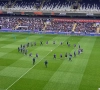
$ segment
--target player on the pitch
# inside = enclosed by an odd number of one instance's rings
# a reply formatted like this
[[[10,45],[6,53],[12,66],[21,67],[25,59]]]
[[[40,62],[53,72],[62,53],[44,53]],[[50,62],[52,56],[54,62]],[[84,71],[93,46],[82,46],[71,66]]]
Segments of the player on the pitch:
[[[72,54],[69,53],[69,61],[72,61]]]
[[[25,51],[25,55],[27,55],[27,48]]]
[[[23,47],[22,43],[21,45],[21,49]]]
[[[20,52],[20,48],[18,46],[18,52]]]
[[[65,53],[65,57],[67,58],[67,53]]]
[[[55,53],[53,58],[56,59],[56,55]]]
[[[69,55],[72,57],[72,54]]]
[[[29,57],[32,57],[32,53],[31,54],[30,52]]]
[[[67,42],[67,46],[69,44],[68,40]]]
[[[62,54],[60,54],[60,58],[62,58]]]
[[[64,44],[62,43],[61,41],[60,45]]]
[[[25,48],[23,48],[22,51],[23,55],[25,52]]]
[[[47,69],[48,62],[47,59],[44,63]]]
[[[79,56],[81,52],[79,48],[78,50],[78,54]]]
[[[72,61],[70,54],[69,56],[69,61]]]
[[[23,48],[25,48],[25,45],[23,45]]]
[[[36,58],[38,58],[38,53],[36,53]]]
[[[43,45],[43,43],[44,42],[40,41],[40,45]]]
[[[80,46],[79,44],[79,48],[80,50]]]
[[[33,66],[35,63],[35,56],[33,59]]]
[[[31,44],[27,43],[27,47],[29,47],[29,45]]]
[[[83,51],[83,49],[81,49],[81,54]]]

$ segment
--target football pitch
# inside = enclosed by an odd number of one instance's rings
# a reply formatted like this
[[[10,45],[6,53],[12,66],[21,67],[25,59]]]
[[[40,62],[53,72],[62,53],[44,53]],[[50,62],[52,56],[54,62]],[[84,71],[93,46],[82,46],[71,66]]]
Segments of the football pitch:
[[[4,32],[0,33],[0,90],[98,90],[99,87],[100,89],[100,37],[84,36],[77,36],[57,35],[50,35],[42,34],[14,33],[2,33]],[[34,56],[30,57],[19,52],[18,51],[18,47],[22,44],[26,44],[29,42],[36,42],[36,46],[28,47],[28,54],[31,52]],[[69,61],[69,57],[65,58],[65,52],[70,53],[73,55],[75,50],[78,54],[78,46],[80,45],[84,52],[79,55],[77,54],[76,57],[72,57],[72,61]],[[32,60],[36,53],[38,53],[39,57],[37,58],[36,59],[34,66]],[[48,62],[48,67],[46,68],[44,64],[45,60],[49,61]],[[71,44],[69,48],[66,43],[67,41]],[[56,54],[56,59],[52,59],[54,54]],[[43,45],[40,45],[40,41],[43,41]],[[60,58],[60,54],[64,55],[62,56],[64,57]],[[54,46],[53,41],[57,42]],[[76,48],[74,48],[74,44],[76,44]],[[48,41],[48,45],[47,46],[46,41]],[[61,46],[60,43],[63,42]]]

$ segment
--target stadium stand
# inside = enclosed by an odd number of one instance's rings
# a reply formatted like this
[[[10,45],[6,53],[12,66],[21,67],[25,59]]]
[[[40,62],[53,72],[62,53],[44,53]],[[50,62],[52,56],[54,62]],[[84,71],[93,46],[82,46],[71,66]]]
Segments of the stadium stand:
[[[43,11],[44,10],[49,11],[47,10],[52,11],[75,11],[73,10],[80,11],[86,11],[84,12],[90,11],[94,12],[95,10],[95,12],[100,11],[100,4],[99,6],[100,1],[98,0],[96,0],[96,2],[93,0],[80,0],[76,1],[72,0],[33,0],[35,1],[31,0],[26,1],[28,0],[16,0],[14,1],[10,0],[9,2],[5,1],[1,1],[0,5],[0,9],[4,10],[5,8],[9,8],[11,10],[39,10]]]
[[[100,11],[100,7],[99,3],[100,1],[98,0],[95,3],[94,0],[79,0],[75,1],[71,0],[33,0],[35,1],[31,0],[10,0],[8,1],[1,1],[0,6],[0,14],[2,10],[2,12],[7,14],[13,12],[12,13],[12,14],[15,13],[20,14],[23,15],[28,12],[32,14],[33,15],[41,15],[45,14],[49,15],[53,15],[55,14],[56,16],[61,14],[62,15],[69,15],[71,18],[76,12],[76,17],[77,15],[81,16],[82,14],[86,16],[88,16],[88,14],[91,16],[93,16],[94,13],[92,12],[98,13]],[[44,31],[48,31],[65,32],[72,32],[70,31],[77,32],[88,32],[99,33],[100,31],[100,20],[94,20],[95,18],[94,16],[91,22],[91,20],[79,19],[73,20],[69,18],[70,19],[65,18],[67,19],[45,18],[41,18],[27,17],[19,16],[21,17],[16,17],[16,14],[12,17],[9,16],[5,17],[1,16],[0,19],[0,27],[1,29],[16,30],[30,30],[35,31],[33,30]],[[85,14],[82,13],[87,12],[89,12]],[[81,12],[80,14],[77,12]],[[36,11],[37,12],[34,12],[32,11]],[[31,9],[32,12],[31,12],[30,12]],[[68,13],[71,12],[71,14]],[[39,12],[42,11],[44,12]],[[7,10],[7,13],[6,12]],[[18,11],[20,12],[17,12]],[[27,12],[24,12],[25,11]],[[52,11],[54,12],[51,12]],[[60,13],[57,13],[58,12]],[[65,13],[62,13],[63,12]]]
[[[85,21],[83,22],[80,20],[77,21],[69,19],[64,20],[66,19],[60,19],[50,18],[52,19],[44,18],[37,18],[29,17],[31,18],[23,17],[0,17],[0,24],[2,27],[0,28],[5,29],[9,29],[18,30],[16,29],[21,30],[34,30],[43,31],[41,30],[45,31],[43,30],[50,31],[65,32],[69,32],[73,31],[77,32],[81,31],[79,32],[86,32],[84,31],[89,32],[91,32],[96,33],[94,32],[99,32],[100,28],[100,24],[96,22],[91,21],[93,22],[87,21],[89,22]]]

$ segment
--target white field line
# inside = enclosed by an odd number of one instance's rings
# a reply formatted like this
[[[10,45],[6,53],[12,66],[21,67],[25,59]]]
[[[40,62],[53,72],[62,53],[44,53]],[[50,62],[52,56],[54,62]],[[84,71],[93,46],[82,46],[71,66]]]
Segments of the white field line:
[[[28,70],[23,74],[16,80],[6,89],[4,90],[7,90],[11,87],[24,76],[31,70],[41,61],[52,52],[50,50],[50,52],[37,63]],[[60,46],[60,42],[59,45],[52,50],[53,51],[58,47]],[[67,40],[69,38],[68,36]],[[63,43],[65,41],[64,39]]]

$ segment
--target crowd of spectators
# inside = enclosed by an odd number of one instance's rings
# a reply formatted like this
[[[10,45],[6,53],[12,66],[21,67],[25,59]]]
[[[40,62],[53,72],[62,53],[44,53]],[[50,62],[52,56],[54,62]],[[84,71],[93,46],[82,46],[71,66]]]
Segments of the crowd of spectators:
[[[81,31],[79,32],[86,32],[84,31],[89,32],[96,32],[98,26],[100,26],[100,23],[94,22],[86,22],[72,21],[74,20],[70,21],[64,21],[64,19],[60,20],[61,21],[57,20],[54,20],[54,18],[48,18],[50,19],[46,18],[40,18],[28,17],[30,18],[26,17],[0,17],[0,23],[1,29],[5,29],[20,30],[30,30],[35,31],[33,30],[44,31],[42,30],[46,31],[50,31],[63,32],[69,32],[73,31],[77,32]],[[76,23],[76,27],[75,25]],[[27,29],[26,27],[27,25]]]
[[[75,29],[76,33],[77,31],[86,32],[84,31],[89,32],[96,32],[97,28],[96,23],[90,22],[86,22],[88,23],[85,22],[83,23],[77,23],[77,25]]]

